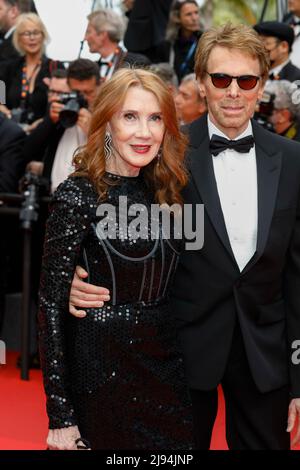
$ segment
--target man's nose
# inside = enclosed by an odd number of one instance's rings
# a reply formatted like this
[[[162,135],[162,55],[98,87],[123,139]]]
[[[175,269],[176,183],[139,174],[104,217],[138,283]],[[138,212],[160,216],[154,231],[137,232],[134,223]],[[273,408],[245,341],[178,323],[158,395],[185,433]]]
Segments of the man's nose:
[[[228,87],[226,91],[227,91],[227,95],[234,97],[238,96],[240,93],[240,88],[238,84],[236,79],[232,79],[232,81],[230,85]]]

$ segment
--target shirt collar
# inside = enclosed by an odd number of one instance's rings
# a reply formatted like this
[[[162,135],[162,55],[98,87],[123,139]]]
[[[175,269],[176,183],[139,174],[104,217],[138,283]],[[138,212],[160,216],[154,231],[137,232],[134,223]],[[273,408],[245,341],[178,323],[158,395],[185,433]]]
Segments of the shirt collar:
[[[109,64],[112,60],[114,57],[114,53],[113,53],[108,56],[104,58],[105,57],[100,57],[100,61],[102,64],[105,63]]]
[[[9,30],[8,30],[4,36],[4,39],[7,39],[12,35],[16,28],[16,26],[11,27]]]
[[[288,63],[290,59],[288,58],[286,61],[279,65],[269,70],[269,75],[273,73],[274,75],[278,75],[281,71]]]
[[[222,131],[218,129],[215,124],[213,124],[210,118],[209,113],[208,115],[208,128],[209,138],[211,139],[213,134],[228,139],[228,135],[227,137]],[[239,135],[234,139],[232,140],[236,140],[250,135],[253,135],[252,125],[250,120],[249,120],[247,128]]]

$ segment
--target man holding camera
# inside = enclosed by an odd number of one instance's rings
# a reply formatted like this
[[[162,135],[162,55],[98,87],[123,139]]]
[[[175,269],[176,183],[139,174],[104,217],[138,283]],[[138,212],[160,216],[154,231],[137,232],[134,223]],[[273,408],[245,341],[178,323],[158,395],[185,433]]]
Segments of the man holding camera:
[[[87,59],[79,59],[70,64],[65,81],[60,83],[58,87],[57,78],[52,76],[49,86],[49,113],[38,127],[27,139],[24,150],[24,160],[30,162],[29,170],[44,176],[50,183],[52,193],[56,188],[72,171],[72,160],[75,150],[80,146],[85,144],[91,115],[90,110],[95,99],[100,81],[98,65]],[[56,89],[52,89],[53,80],[56,78]],[[30,160],[38,161],[38,165]]]

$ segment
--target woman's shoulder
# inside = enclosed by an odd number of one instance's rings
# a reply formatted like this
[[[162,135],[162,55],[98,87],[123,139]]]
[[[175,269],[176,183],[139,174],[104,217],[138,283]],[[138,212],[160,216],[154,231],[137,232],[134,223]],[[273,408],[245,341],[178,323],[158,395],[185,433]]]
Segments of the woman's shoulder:
[[[53,201],[67,202],[73,206],[94,205],[96,202],[98,197],[91,182],[87,177],[77,176],[70,176],[60,184],[56,190],[53,195]]]

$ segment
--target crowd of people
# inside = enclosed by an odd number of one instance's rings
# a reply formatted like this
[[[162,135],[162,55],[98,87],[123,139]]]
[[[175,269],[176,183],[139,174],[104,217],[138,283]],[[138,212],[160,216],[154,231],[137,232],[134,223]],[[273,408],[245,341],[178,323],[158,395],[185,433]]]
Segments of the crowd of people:
[[[297,283],[300,277],[299,254],[299,204],[300,164],[298,143],[300,139],[299,58],[296,54],[300,16],[300,0],[290,0],[290,12],[282,21],[265,21],[251,27],[229,25],[205,30],[197,0],[150,0],[98,1],[88,20],[85,36],[90,52],[100,54],[97,63],[83,57],[66,64],[46,56],[48,33],[32,2],[0,0],[0,25],[3,33],[0,48],[0,79],[6,83],[6,103],[0,106],[0,193],[14,193],[20,190],[20,180],[27,171],[41,179],[52,199],[47,225],[48,208],[40,218],[36,249],[37,254],[33,298],[39,303],[39,339],[49,421],[48,448],[53,449],[99,448],[106,449],[208,449],[217,408],[217,386],[221,383],[225,394],[228,444],[231,449],[287,449],[290,445],[288,432],[297,426],[295,442],[300,440],[300,370],[290,359],[293,344],[300,336]],[[126,197],[132,205],[142,205],[149,216],[153,204],[186,206],[205,205],[205,243],[202,250],[187,250],[182,240],[166,238],[160,221],[157,235],[153,240],[150,221],[143,219],[150,232],[141,240],[124,233],[120,214],[113,222],[117,236],[109,241],[102,233],[101,202],[119,209],[120,197]],[[0,252],[6,255],[0,269],[0,331],[3,322],[11,246],[9,229],[0,235]],[[176,227],[176,213],[171,225]]]

